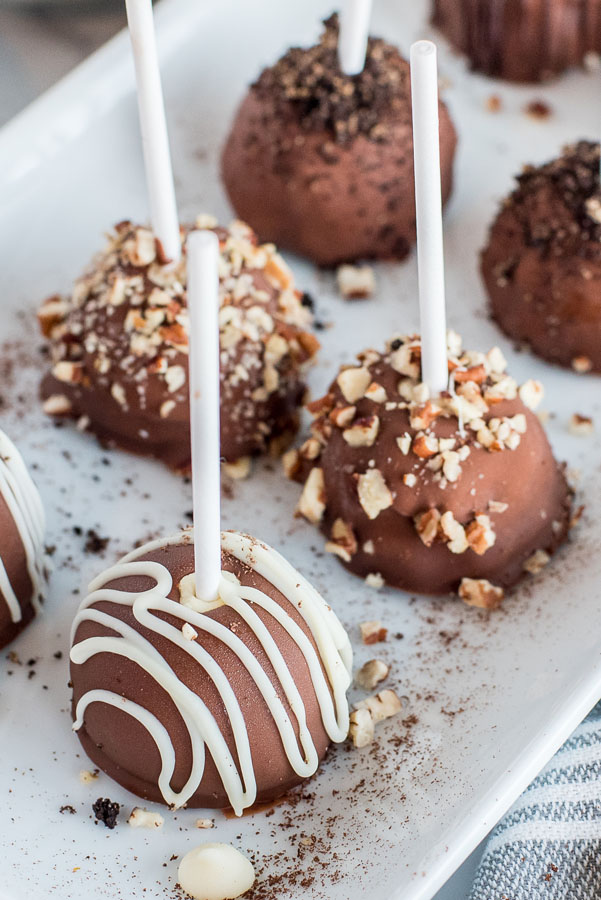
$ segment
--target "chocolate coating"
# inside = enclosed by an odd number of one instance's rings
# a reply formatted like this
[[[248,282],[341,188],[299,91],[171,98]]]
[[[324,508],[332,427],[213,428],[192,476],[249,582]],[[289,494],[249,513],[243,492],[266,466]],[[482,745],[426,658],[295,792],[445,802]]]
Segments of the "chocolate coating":
[[[51,339],[53,367],[41,384],[47,413],[76,419],[107,445],[159,458],[173,468],[186,471],[190,464],[188,364],[188,328],[185,255],[175,268],[164,266],[151,232],[127,222],[120,223],[90,270],[77,282],[71,297],[50,297],[39,311],[43,333]],[[227,229],[214,227],[220,239],[221,259],[220,285],[221,399],[221,453],[228,463],[288,443],[297,429],[298,409],[305,391],[303,370],[318,348],[318,341],[306,331],[311,319],[293,285],[291,273],[272,247],[258,247],[254,233],[239,221]]]
[[[14,622],[5,597],[0,588],[0,649],[12,641],[31,621],[35,615],[35,611],[33,603],[34,587],[28,572],[26,552],[19,532],[4,497],[0,493],[0,562],[6,571],[7,576],[19,604],[21,615],[20,621]]]
[[[415,241],[415,211],[409,66],[394,47],[378,39],[370,39],[365,70],[352,78],[341,74],[336,54],[337,24],[335,17],[328,21],[320,43],[306,50],[292,49],[273,67],[265,70],[243,100],[222,153],[222,177],[231,202],[238,215],[250,222],[259,235],[326,267],[344,262],[368,258],[403,259]],[[456,134],[445,104],[439,103],[442,195],[445,202],[451,191]]]
[[[454,47],[467,56],[473,69],[491,76],[517,82],[536,82],[544,80],[582,62],[587,52],[601,52],[601,0],[470,0],[434,0],[432,20]]]
[[[538,167],[528,167],[518,179],[518,186],[503,204],[491,227],[487,244],[481,256],[481,271],[489,296],[493,316],[504,332],[514,339],[527,342],[536,354],[549,361],[581,371],[601,372],[601,193],[599,181],[599,143],[581,142],[565,149],[557,159]]]
[[[485,354],[458,354],[449,358],[457,380],[457,395],[426,402],[417,379],[419,340],[406,338],[394,341],[386,354],[367,351],[359,371],[368,370],[370,388],[350,405],[336,379],[325,398],[311,405],[317,413],[310,441],[286,460],[290,474],[306,485],[298,510],[313,519],[327,537],[326,549],[337,554],[349,571],[362,576],[381,576],[388,585],[426,594],[439,594],[457,590],[462,579],[484,579],[500,589],[512,586],[524,575],[524,565],[537,550],[551,554],[566,537],[571,498],[562,468],[555,462],[547,438],[536,416],[522,403],[513,381]],[[321,470],[317,483],[321,507],[312,505],[310,470]],[[421,530],[434,515],[434,531]],[[463,433],[456,416],[461,402]],[[399,365],[400,355],[410,346],[410,352]],[[361,433],[369,436],[365,443],[358,443]],[[421,399],[405,400],[414,391]],[[365,477],[372,480],[364,493]]]
[[[165,802],[157,783],[160,770],[160,754],[148,731],[133,717],[109,704],[93,701],[86,710],[83,727],[77,732],[89,758],[122,786],[147,800]],[[291,768],[272,714],[251,675],[227,644],[200,629],[196,643],[206,650],[223,671],[236,696],[247,728],[257,786],[257,802],[273,800],[303,780]],[[155,715],[167,730],[175,752],[175,768],[170,787],[180,791],[190,775],[193,757],[189,732],[171,696],[136,663],[122,656],[101,652],[82,664],[71,664],[74,715],[77,702],[88,690],[105,689],[134,701]],[[234,758],[238,762],[232,729],[222,698],[205,670],[186,652],[167,639],[141,626],[129,606],[99,601],[92,606],[122,620],[149,641],[176,674],[178,679],[204,701],[223,735]],[[309,669],[301,650],[282,625],[255,603],[253,609],[267,627],[293,677],[306,710],[307,724],[321,761],[329,744]],[[233,632],[248,647],[272,683],[289,716],[298,738],[298,725],[265,650],[245,620],[228,605],[204,613]],[[242,584],[258,588],[285,609],[316,647],[305,620],[271,583],[233,556],[223,554],[222,568],[235,574]],[[178,586],[182,578],[193,571],[193,544],[186,542],[143,552],[139,559],[154,560],[164,565],[174,577],[170,598],[179,601]],[[226,808],[230,802],[207,746],[206,768],[200,784],[186,805],[192,807]],[[130,576],[107,582],[107,587],[132,593],[148,589],[152,582],[147,576]],[[103,625],[83,620],[74,636],[74,645],[90,637],[112,633]],[[181,628],[181,620],[162,612],[154,614]]]
[[[12,641],[32,621],[42,599],[47,577],[44,542],[45,520],[41,499],[18,450],[5,433],[0,430],[0,649]]]

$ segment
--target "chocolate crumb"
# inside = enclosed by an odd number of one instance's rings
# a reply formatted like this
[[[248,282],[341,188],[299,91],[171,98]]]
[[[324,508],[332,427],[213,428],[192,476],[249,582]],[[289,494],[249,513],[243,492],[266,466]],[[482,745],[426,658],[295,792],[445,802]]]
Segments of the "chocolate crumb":
[[[92,807],[96,820],[103,823],[107,828],[112,829],[116,826],[120,808],[119,804],[107,798],[99,798],[93,803]]]
[[[109,537],[100,537],[94,529],[88,529],[86,536],[86,542],[84,546],[84,551],[87,553],[100,554],[105,550],[109,542]]]
[[[395,47],[379,38],[369,38],[364,69],[359,74],[351,76],[345,75],[340,68],[337,49],[339,26],[337,13],[324,20],[324,30],[317,45],[307,48],[292,47],[274,66],[265,69],[252,87],[260,96],[272,99],[277,113],[284,117],[289,116],[291,108],[305,130],[327,130],[335,143],[344,144],[361,134],[376,142],[386,141],[389,137],[386,120],[399,109],[406,110],[408,115],[409,69]],[[326,143],[322,148],[322,153],[333,157],[335,148]]]

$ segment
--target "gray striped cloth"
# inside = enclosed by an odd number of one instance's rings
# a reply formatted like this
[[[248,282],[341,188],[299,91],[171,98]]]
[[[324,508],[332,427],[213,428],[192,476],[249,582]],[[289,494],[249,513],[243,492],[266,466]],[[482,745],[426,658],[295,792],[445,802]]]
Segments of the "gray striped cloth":
[[[601,702],[576,730],[492,832],[484,851],[469,900],[601,900]]]

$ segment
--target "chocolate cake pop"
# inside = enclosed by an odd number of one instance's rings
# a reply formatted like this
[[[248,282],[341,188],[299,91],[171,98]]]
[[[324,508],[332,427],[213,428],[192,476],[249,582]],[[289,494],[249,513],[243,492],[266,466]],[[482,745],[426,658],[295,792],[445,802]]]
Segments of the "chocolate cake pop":
[[[601,52],[601,0],[585,0],[575,3],[571,0],[518,0],[510,3],[501,0],[434,0],[432,21],[443,33],[455,48],[467,56],[472,68],[487,75],[518,82],[536,82],[544,80],[582,62],[588,52]]]
[[[497,347],[486,354],[462,350],[459,336],[449,333],[450,391],[432,401],[419,379],[421,344],[417,337],[399,337],[390,342],[384,354],[371,350],[359,355],[359,365],[343,368],[326,395],[309,406],[315,416],[311,436],[298,451],[289,451],[284,460],[289,474],[304,484],[297,512],[321,528],[327,539],[326,547],[351,571],[372,581],[422,593],[435,594],[458,590],[465,599],[477,605],[495,605],[525,572],[541,567],[566,537],[571,499],[562,468],[555,461],[540,422],[528,406],[540,398],[541,386],[531,381],[520,387],[505,371],[506,363]]]
[[[334,15],[326,21],[320,43],[307,49],[292,48],[272,67],[265,69],[249,90],[238,111],[222,154],[222,176],[236,214],[246,219],[261,236],[325,266],[366,258],[403,259],[415,241],[415,212],[409,67],[396,48],[380,39],[370,38],[363,72],[352,77],[342,74],[337,56],[338,22]],[[450,195],[456,135],[445,104],[439,103],[443,200]]]
[[[50,297],[40,309],[41,330],[51,340],[52,368],[41,384],[45,410],[52,415],[72,417],[106,444],[158,458],[177,470],[188,470],[190,463],[188,372],[188,323],[184,256],[176,266],[166,265],[151,231],[124,221],[116,226],[104,251],[75,286],[71,297]],[[308,330],[312,316],[294,287],[290,271],[272,245],[259,245],[250,227],[235,221],[228,229],[220,228],[208,217],[200,217],[196,227],[211,227],[219,235],[221,255],[220,285],[221,399],[221,455],[229,462],[286,446],[297,429],[298,409],[304,394],[303,370],[320,345]],[[182,229],[182,242],[189,229]]]
[[[35,486],[17,449],[7,436],[0,430],[0,649],[9,643],[29,624],[38,609],[45,583],[45,563],[44,540],[45,519],[41,500]]]
[[[91,760],[124,787],[145,798],[175,806],[233,808],[237,815],[256,801],[271,801],[315,773],[330,742],[345,740],[349,719],[346,691],[350,681],[351,651],[346,633],[329,606],[299,573],[273,549],[249,536],[233,532],[222,532],[222,573],[217,602],[204,603],[195,596],[194,555],[191,533],[183,532],[171,539],[155,541],[135,550],[94,580],[73,624],[71,659],[74,728]]]
[[[488,291],[493,316],[503,330],[512,338],[527,342],[535,353],[547,360],[583,372],[590,371],[601,372],[601,193],[599,173],[600,144],[582,141],[566,148],[558,158],[538,167],[530,166],[517,178],[518,186],[504,203],[491,227],[487,245],[482,254],[481,263],[482,275]]]

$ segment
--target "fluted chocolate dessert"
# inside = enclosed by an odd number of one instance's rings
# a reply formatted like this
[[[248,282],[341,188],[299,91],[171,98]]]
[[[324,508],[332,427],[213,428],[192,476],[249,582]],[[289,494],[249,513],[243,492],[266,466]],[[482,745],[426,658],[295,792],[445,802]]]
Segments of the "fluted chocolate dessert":
[[[567,535],[571,499],[562,466],[556,463],[542,426],[530,408],[541,398],[541,385],[531,381],[520,388],[506,372],[506,362],[497,347],[486,354],[462,350],[459,337],[449,334],[449,391],[431,400],[426,386],[420,382],[420,340],[416,337],[396,337],[382,354],[371,349],[360,355],[358,365],[343,368],[325,396],[309,405],[314,417],[311,436],[298,451],[290,451],[284,459],[288,474],[304,485],[297,512],[318,526],[327,538],[326,550],[336,555],[349,570],[376,585],[385,584],[430,595],[456,591],[471,604],[492,607],[526,573],[542,568]]]
[[[238,111],[222,154],[222,177],[236,213],[250,223],[262,239],[271,240],[324,266],[368,258],[404,259],[415,241],[415,214],[412,127],[409,66],[395,47],[378,38],[370,38],[364,70],[357,76],[345,76],[340,69],[337,56],[338,22],[336,15],[327,20],[319,43],[307,49],[292,48],[273,66],[265,69],[249,90]],[[456,134],[445,104],[439,103],[442,197],[444,201],[450,195]]]
[[[43,332],[51,341],[52,368],[42,383],[43,406],[48,414],[76,419],[79,427],[93,432],[104,444],[159,458],[173,468],[186,471],[190,464],[188,348],[185,241],[189,228],[182,228],[182,258],[176,266],[165,264],[153,234],[147,229],[125,221],[116,226],[106,247],[68,297],[50,296],[39,312]],[[272,245],[259,245],[251,228],[238,221],[225,230],[208,217],[202,216],[196,226],[214,228],[220,241],[221,449],[223,459],[232,463],[269,449],[280,450],[290,442],[298,427],[298,410],[305,392],[303,371],[320,344],[308,330],[312,315],[294,286],[291,272]]]
[[[8,644],[30,623],[39,607],[46,584],[44,537],[45,527],[45,517],[41,499],[18,450],[4,432],[0,431],[0,649]]]
[[[600,150],[598,143],[583,141],[565,148],[559,157],[541,166],[528,166],[517,178],[517,187],[505,201],[491,227],[487,244],[481,255],[481,271],[489,295],[492,315],[504,332],[514,339],[527,342],[534,353],[549,361],[582,372],[601,372],[601,192],[599,172]]]
[[[487,75],[517,82],[539,82],[558,74],[571,67],[582,63],[588,52],[601,53],[601,0],[481,0],[433,0],[432,20],[454,47],[467,56],[472,68]]]
[[[331,741],[344,741],[350,725],[346,691],[350,681],[351,651],[347,635],[329,606],[298,572],[273,549],[249,536],[233,532],[222,533],[222,574],[217,602],[207,603],[195,597],[194,554],[190,531],[170,539],[158,540],[135,550],[93,581],[73,624],[71,658],[74,727],[90,759],[125,788],[145,798],[173,806],[232,808],[238,814],[256,802],[273,800],[315,773]]]

